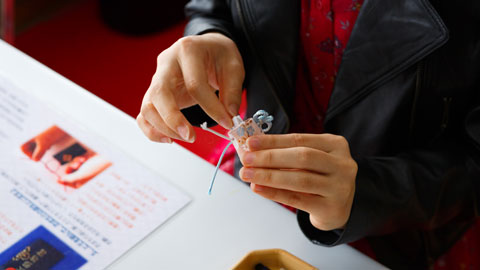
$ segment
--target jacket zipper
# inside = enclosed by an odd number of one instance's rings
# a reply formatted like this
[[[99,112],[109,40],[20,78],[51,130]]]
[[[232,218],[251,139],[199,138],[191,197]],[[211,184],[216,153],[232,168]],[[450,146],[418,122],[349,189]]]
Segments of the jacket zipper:
[[[419,95],[422,87],[425,67],[425,60],[421,60],[417,66],[416,79],[415,89],[410,116],[409,135],[409,144],[413,144],[413,139],[415,124],[415,119]]]
[[[275,89],[271,76],[272,76],[268,71],[267,66],[260,57],[252,40],[248,33],[245,21],[244,13],[242,7],[241,2],[240,0],[236,0],[235,2],[236,4],[239,16],[239,20],[243,31],[246,37],[248,43],[254,54],[254,57],[258,59],[261,63],[261,65],[265,73],[267,80],[268,83],[271,89],[270,89],[274,96],[277,103],[280,107],[283,112],[287,115],[286,111],[284,107],[279,98],[274,90]],[[288,131],[290,128],[290,121],[287,116],[287,118],[286,129],[283,131]]]
[[[444,103],[442,120],[440,128],[441,128],[441,132],[442,132],[447,128],[449,120],[450,109],[452,100],[452,97],[444,97],[443,100]]]

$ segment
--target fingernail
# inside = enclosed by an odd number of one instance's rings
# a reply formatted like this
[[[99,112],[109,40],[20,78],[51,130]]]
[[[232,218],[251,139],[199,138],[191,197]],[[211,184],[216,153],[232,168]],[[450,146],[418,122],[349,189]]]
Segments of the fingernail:
[[[250,148],[255,149],[259,149],[260,147],[260,139],[256,137],[250,137],[247,142],[249,147]]]
[[[244,163],[247,164],[252,164],[254,160],[255,156],[255,155],[256,154],[252,153],[249,152],[245,154],[244,157]]]
[[[242,171],[242,178],[245,179],[253,179],[255,173],[253,169],[248,168],[244,168]]]
[[[177,130],[179,134],[185,141],[189,141],[189,137],[188,135],[189,131],[187,126],[179,126],[177,129]]]
[[[163,143],[167,143],[171,144],[172,142],[172,140],[170,138],[164,137],[160,139],[160,142]]]
[[[239,110],[237,105],[233,104],[232,104],[228,106],[229,110],[229,114],[230,112],[231,116],[235,116],[238,115],[238,110]]]
[[[229,119],[224,119],[220,120],[219,124],[225,128],[228,129],[232,128],[233,124],[232,126],[232,121]]]

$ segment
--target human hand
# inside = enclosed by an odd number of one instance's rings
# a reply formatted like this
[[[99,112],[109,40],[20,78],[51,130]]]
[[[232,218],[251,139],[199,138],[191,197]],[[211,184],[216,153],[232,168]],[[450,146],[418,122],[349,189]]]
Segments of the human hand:
[[[222,34],[216,33],[208,33],[203,35],[183,37],[159,55],[157,59],[157,69],[152,79],[151,84],[144,97],[140,113],[137,117],[137,123],[147,137],[153,141],[171,143],[171,138],[181,139],[192,143],[195,139],[195,133],[193,128],[183,115],[180,110],[197,104],[214,120],[225,128],[232,128],[232,116],[237,115],[241,100],[242,86],[245,74],[241,56],[234,42]],[[215,93],[217,89],[219,90],[219,99]]]
[[[69,135],[63,131],[63,130],[56,126],[52,126],[36,136],[21,146],[21,150],[30,158],[35,161],[39,161],[50,147],[57,142]]]
[[[318,229],[327,231],[344,227],[349,218],[355,191],[355,181],[358,168],[357,164],[351,157],[348,143],[344,137],[328,134],[289,134],[285,135],[271,135],[253,136],[246,141],[250,151],[240,152],[240,158],[244,166],[240,172],[240,177],[245,181],[251,183],[251,187],[254,192],[266,198],[291,206],[309,213],[312,225]]]
[[[112,165],[112,163],[98,155],[94,155],[92,156],[83,156],[77,157],[64,168],[65,171],[61,175],[60,179],[57,181],[61,184],[69,186],[74,188],[78,188],[87,182],[91,179],[99,174],[107,168]]]

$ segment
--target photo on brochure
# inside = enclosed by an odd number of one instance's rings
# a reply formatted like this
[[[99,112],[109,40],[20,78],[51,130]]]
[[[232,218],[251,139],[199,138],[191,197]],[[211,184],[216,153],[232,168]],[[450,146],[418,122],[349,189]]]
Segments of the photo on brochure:
[[[59,269],[77,269],[88,261],[84,258],[43,226],[38,226],[38,227],[0,254],[0,270],[12,270],[23,269],[28,270]]]
[[[33,161],[41,163],[58,184],[75,189],[79,188],[112,165],[112,163],[87,146],[82,143],[57,126],[53,125],[35,136],[20,146],[21,151]]]

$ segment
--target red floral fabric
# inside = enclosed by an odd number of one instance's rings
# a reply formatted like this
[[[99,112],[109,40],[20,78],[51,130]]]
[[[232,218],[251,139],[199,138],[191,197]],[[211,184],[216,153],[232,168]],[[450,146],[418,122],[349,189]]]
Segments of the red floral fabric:
[[[480,269],[480,219],[477,219],[476,223],[472,226],[452,248],[444,255],[437,259],[433,268],[435,270],[471,270]]]
[[[301,3],[300,50],[295,103],[295,112],[296,118],[292,123],[291,132],[318,133],[323,132],[323,123],[328,104],[334,85],[336,76],[340,66],[343,54],[361,7],[363,0],[302,0]]]
[[[295,100],[295,119],[292,123],[290,132],[311,133],[322,133],[324,120],[330,98],[341,62],[343,54],[358,16],[363,0],[301,0],[301,17],[299,62],[297,72],[297,84]],[[361,240],[350,244],[368,256],[376,258],[367,241]]]

